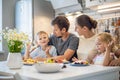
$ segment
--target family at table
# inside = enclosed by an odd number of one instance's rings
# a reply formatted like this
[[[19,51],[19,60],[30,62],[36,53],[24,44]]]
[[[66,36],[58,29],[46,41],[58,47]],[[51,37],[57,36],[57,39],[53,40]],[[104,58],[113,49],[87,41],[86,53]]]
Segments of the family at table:
[[[48,59],[49,58],[51,58],[55,60],[67,60],[71,62],[75,61],[84,60],[88,61],[91,64],[97,64],[107,66],[120,66],[120,50],[116,45],[113,37],[110,33],[106,32],[98,33],[100,34],[95,34],[93,30],[97,28],[97,21],[93,19],[87,15],[81,15],[77,17],[75,23],[75,30],[79,35],[79,37],[73,34],[68,32],[70,24],[69,20],[64,16],[58,16],[53,19],[51,23],[53,27],[53,35],[49,37],[49,35],[44,31],[39,31],[36,35],[35,41],[36,45],[37,46],[33,49],[31,49],[31,44],[26,44],[25,54],[24,55],[24,59],[32,58],[33,59],[39,61],[44,61]],[[120,24],[119,25],[120,27]]]

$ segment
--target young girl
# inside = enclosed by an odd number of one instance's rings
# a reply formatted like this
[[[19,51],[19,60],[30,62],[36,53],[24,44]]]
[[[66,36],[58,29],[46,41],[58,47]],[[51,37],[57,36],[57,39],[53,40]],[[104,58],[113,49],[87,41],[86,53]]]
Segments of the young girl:
[[[39,32],[38,32],[36,36],[36,40],[38,47],[31,52],[30,51],[30,47],[28,46],[26,50],[26,52],[24,56],[25,59],[32,58],[36,60],[36,59],[40,57],[43,58],[48,58],[53,56],[57,56],[56,49],[54,46],[50,46],[48,45],[49,39],[48,34],[46,32],[42,31],[41,31]]]
[[[112,36],[108,33],[101,33],[99,34],[98,35],[96,41],[96,46],[97,54],[96,55],[91,62],[91,63],[96,64],[105,65],[103,66],[108,66],[110,62],[114,59],[114,52],[113,54],[114,50],[114,47],[113,40]],[[88,55],[88,60],[90,57],[90,55]]]
[[[113,52],[114,48],[113,50],[114,46],[113,48],[114,44],[113,46],[113,40],[112,36],[108,33],[104,33],[106,32],[98,34],[97,38],[96,39],[96,43],[95,41],[96,45],[96,49],[91,51],[88,55],[87,59],[86,59],[90,64],[94,64],[108,66],[110,62],[114,59],[114,53]],[[77,59],[76,60],[74,59],[72,60],[76,61]],[[97,55],[92,55],[95,54]]]

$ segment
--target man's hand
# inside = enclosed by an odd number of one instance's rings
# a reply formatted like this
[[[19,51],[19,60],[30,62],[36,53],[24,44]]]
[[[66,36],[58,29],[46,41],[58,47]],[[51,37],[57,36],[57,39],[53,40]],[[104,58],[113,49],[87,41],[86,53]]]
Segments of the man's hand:
[[[74,61],[78,61],[79,60],[75,57],[73,57],[72,60],[72,61],[76,62]]]
[[[109,65],[110,66],[120,66],[120,59],[114,59],[116,60],[112,60]]]

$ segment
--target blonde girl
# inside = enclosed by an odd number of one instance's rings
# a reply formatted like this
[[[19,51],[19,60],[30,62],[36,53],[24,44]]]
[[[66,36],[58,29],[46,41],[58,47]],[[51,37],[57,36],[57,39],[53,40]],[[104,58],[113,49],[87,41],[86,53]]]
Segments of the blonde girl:
[[[112,36],[108,33],[104,33],[106,32],[102,33],[98,34],[98,35],[96,39],[96,46],[97,54],[93,59],[91,63],[96,64],[107,66],[108,66],[111,61],[114,60],[114,52],[113,54],[114,50],[114,46],[113,41],[114,43]],[[88,58],[90,57],[89,55]]]

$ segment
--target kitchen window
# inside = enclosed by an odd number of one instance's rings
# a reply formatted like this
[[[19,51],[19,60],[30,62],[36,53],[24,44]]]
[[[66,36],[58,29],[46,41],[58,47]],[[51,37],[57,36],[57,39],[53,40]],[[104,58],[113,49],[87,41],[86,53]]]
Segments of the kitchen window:
[[[2,29],[2,0],[0,0],[0,32]],[[2,51],[2,36],[0,36],[0,51]]]
[[[32,27],[33,29],[32,22],[32,0],[21,0],[17,2],[16,5],[16,9],[15,13],[16,17],[14,18],[16,18],[15,22],[16,20],[15,24],[18,31],[20,31],[24,32],[28,34],[30,39],[32,40],[32,32],[33,34]]]

